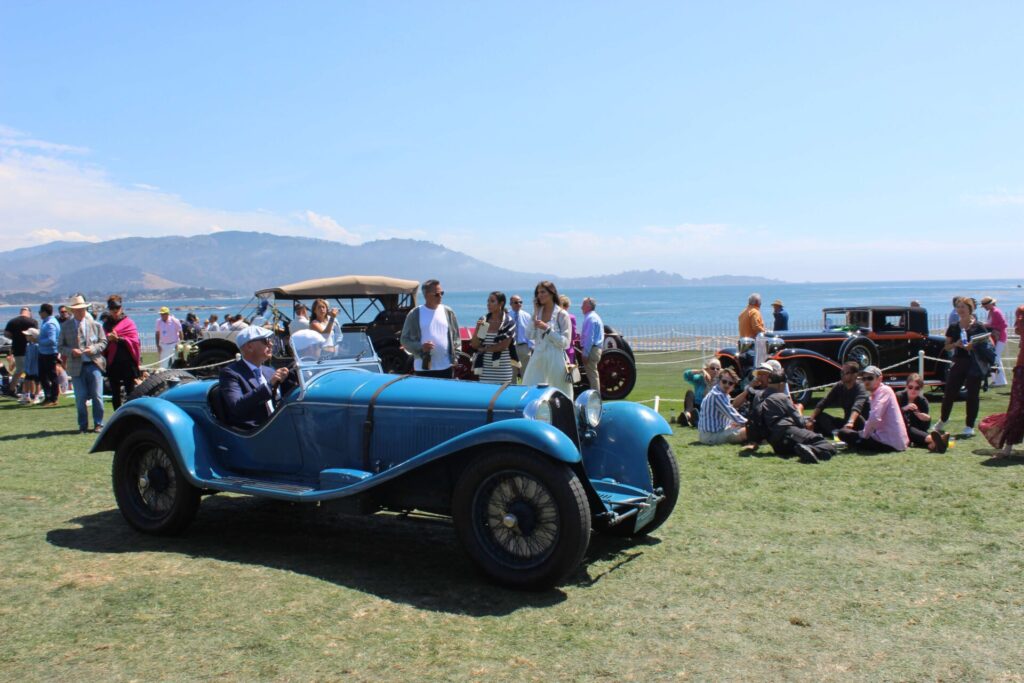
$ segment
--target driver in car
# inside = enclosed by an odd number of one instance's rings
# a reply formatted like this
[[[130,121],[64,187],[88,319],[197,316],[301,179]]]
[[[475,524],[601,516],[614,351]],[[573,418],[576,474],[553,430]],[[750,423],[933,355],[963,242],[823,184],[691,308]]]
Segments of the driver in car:
[[[272,358],[273,332],[261,327],[250,325],[238,333],[235,340],[243,358],[223,367],[218,378],[227,421],[231,426],[243,429],[254,429],[267,422],[275,410],[282,396],[295,386],[297,381],[286,366],[275,370],[262,365]]]

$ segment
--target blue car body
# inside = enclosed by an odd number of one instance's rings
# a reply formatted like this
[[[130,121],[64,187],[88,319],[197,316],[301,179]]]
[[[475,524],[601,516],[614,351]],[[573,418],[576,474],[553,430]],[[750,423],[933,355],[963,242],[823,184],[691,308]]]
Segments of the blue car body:
[[[232,492],[305,503],[333,501],[351,512],[370,513],[380,510],[420,510],[452,515],[452,496],[462,472],[476,458],[509,448],[571,471],[582,485],[593,526],[601,530],[617,527],[642,534],[665,499],[664,482],[656,482],[648,455],[654,441],[672,432],[667,422],[652,410],[632,402],[604,404],[597,426],[587,423],[580,404],[549,386],[495,385],[408,376],[399,377],[354,369],[335,369],[312,375],[285,397],[268,422],[255,431],[237,430],[219,421],[215,408],[217,381],[182,383],[155,397],[129,401],[116,412],[97,439],[92,451],[117,451],[121,443],[142,429],[159,434],[187,484],[199,492]],[[516,583],[505,575],[498,578],[506,583]],[[670,485],[678,488],[678,472]],[[550,576],[535,585],[555,580]]]

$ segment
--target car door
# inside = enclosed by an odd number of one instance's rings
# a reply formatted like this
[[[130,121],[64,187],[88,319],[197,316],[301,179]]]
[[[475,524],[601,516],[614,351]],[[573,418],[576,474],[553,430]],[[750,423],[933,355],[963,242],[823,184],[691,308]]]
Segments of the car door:
[[[916,356],[917,350],[920,346],[920,341],[916,342],[910,337],[919,337],[920,335],[909,333],[907,316],[906,312],[896,311],[875,311],[872,316],[872,337],[875,342],[879,352],[879,361],[880,367],[884,368]],[[893,374],[905,374],[914,370],[907,364],[885,372],[887,376]]]

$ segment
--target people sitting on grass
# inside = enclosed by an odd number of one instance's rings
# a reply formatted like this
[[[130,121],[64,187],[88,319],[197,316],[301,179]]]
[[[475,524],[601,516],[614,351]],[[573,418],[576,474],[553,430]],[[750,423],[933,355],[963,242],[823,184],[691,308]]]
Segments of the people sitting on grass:
[[[755,419],[753,427],[757,434],[767,439],[776,454],[785,456],[794,455],[806,464],[815,464],[831,458],[837,452],[834,444],[819,434],[804,427],[804,418],[785,390],[786,378],[783,372],[774,372],[767,377],[768,385],[761,393],[754,415]]]
[[[859,431],[851,428],[840,429],[836,435],[844,442],[858,450],[877,452],[898,452],[906,450],[909,444],[909,440],[904,420],[893,389],[882,381],[882,372],[877,366],[871,365],[861,371],[860,378],[870,395],[870,410],[863,428]]]
[[[911,445],[939,453],[944,453],[948,449],[949,435],[930,431],[930,408],[929,403],[922,393],[924,384],[920,374],[912,373],[907,376],[905,390],[896,393],[897,403],[900,409]]]
[[[684,409],[677,418],[680,425],[696,427],[699,417],[700,406],[710,388],[714,386],[721,368],[721,362],[716,358],[711,358],[702,369],[689,369],[684,371],[683,378],[693,386],[693,390],[687,390],[684,399]]]
[[[805,427],[830,438],[839,428],[854,429],[862,428],[869,409],[869,395],[864,386],[858,379],[860,365],[854,361],[849,361],[842,366],[841,379],[815,407]],[[823,410],[834,407],[843,409],[843,416],[841,421]]]
[[[698,425],[698,437],[701,443],[708,445],[717,445],[727,443],[742,443],[746,438],[746,431],[744,427],[747,421],[732,405],[729,394],[738,384],[739,378],[733,369],[727,368],[720,373],[717,382],[701,403]]]

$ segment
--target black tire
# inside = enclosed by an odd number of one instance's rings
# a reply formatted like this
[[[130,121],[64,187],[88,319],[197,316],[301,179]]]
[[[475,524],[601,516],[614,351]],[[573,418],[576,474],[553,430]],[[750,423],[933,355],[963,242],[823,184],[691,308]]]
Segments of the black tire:
[[[472,461],[461,475],[453,491],[452,514],[455,528],[464,548],[483,573],[496,582],[517,589],[542,590],[558,584],[578,567],[588,547],[591,530],[590,508],[582,483],[567,465],[550,460],[546,455],[531,450],[510,448],[485,455]]]
[[[172,386],[179,384],[185,384],[197,381],[196,377],[188,371],[182,370],[164,370],[152,374],[137,386],[127,397],[128,402],[143,397],[156,397]]]
[[[842,363],[853,361],[858,363],[862,369],[870,365],[877,365],[878,361],[877,355],[875,351],[867,341],[856,340],[850,343],[844,351],[841,360]]]
[[[607,535],[621,537],[634,537],[645,536],[660,527],[672,513],[678,500],[680,485],[678,465],[674,452],[664,437],[658,436],[651,441],[648,450],[648,464],[654,489],[661,488],[664,498],[659,504],[651,522],[639,530],[634,530],[633,520],[627,520],[617,525],[601,529]]]
[[[787,383],[788,384],[793,402],[805,404],[811,399],[813,392],[806,389],[815,386],[815,378],[814,373],[811,367],[806,361],[800,360],[796,360],[786,364],[784,369]]]
[[[192,364],[192,368],[201,368],[189,370],[194,376],[204,379],[219,377],[220,370],[223,365],[235,359],[235,354],[226,349],[218,348],[213,348],[200,351]],[[208,367],[216,364],[219,367]]]
[[[200,500],[200,491],[186,480],[178,463],[161,434],[150,426],[131,431],[116,448],[112,468],[112,486],[119,509],[128,523],[141,532],[158,535],[171,535],[179,533],[187,527],[195,516]]]
[[[630,355],[619,349],[605,349],[598,364],[598,369],[601,385],[601,397],[605,400],[621,400],[626,398],[634,388],[637,379],[636,366]]]

